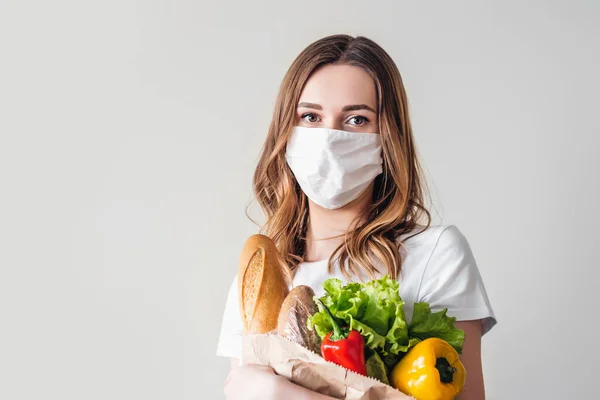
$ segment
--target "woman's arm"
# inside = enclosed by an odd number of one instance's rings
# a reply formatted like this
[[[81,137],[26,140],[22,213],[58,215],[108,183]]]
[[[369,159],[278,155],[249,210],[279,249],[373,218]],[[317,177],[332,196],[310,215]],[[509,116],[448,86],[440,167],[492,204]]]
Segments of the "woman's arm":
[[[463,350],[460,359],[466,370],[466,382],[463,390],[456,400],[485,400],[485,394],[481,357],[481,341],[482,331],[481,320],[474,320],[472,321],[460,321],[456,323],[456,327],[465,331],[465,338]]]
[[[224,390],[227,400],[278,400],[283,399],[306,400],[334,400],[334,398],[317,393],[296,385],[284,378],[275,374],[271,368],[257,365],[249,365],[239,366],[238,359],[232,359],[232,368],[225,382],[225,386]]]

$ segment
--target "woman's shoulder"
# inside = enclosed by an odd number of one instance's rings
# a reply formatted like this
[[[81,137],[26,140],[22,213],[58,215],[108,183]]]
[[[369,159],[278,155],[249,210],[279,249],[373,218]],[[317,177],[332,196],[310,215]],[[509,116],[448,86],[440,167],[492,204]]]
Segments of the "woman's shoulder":
[[[468,246],[467,240],[463,233],[456,225],[450,224],[441,224],[428,226],[418,225],[410,231],[399,236],[397,240],[400,246],[411,248],[420,247],[427,247],[432,249],[440,247],[459,247]]]
[[[471,250],[468,242],[466,238],[459,228],[455,225],[441,225],[436,225],[416,227],[413,231],[400,236],[398,240],[402,262],[403,275],[407,278],[421,279],[427,270],[433,271],[439,268],[447,270],[452,267],[462,265],[462,261],[471,258]]]

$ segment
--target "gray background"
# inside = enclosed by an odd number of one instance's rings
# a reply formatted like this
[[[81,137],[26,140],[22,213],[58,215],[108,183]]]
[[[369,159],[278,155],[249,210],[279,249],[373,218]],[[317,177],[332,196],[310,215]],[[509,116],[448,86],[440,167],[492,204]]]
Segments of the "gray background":
[[[597,330],[598,226],[599,63],[600,9],[596,1],[484,1],[390,2],[340,1],[203,2],[186,0],[118,1],[1,1],[0,14],[0,399],[220,399],[228,364],[214,355],[226,291],[237,269],[238,254],[246,237],[257,230],[243,212],[251,196],[251,177],[270,118],[278,84],[295,56],[312,41],[332,33],[362,34],[379,42],[397,62],[408,92],[417,143],[431,184],[437,222],[456,224],[470,240],[500,324],[482,341],[488,399],[540,399],[591,398],[596,391]]]

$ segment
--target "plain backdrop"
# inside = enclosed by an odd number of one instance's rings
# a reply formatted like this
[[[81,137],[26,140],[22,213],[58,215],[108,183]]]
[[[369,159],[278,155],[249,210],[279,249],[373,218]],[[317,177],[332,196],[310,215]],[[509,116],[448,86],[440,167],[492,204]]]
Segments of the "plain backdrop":
[[[280,80],[296,55],[312,41],[336,32],[368,36],[384,47],[396,61],[406,85],[416,140],[432,191],[437,223],[456,224],[470,241],[499,323],[483,340],[483,359],[488,399],[585,399],[597,396],[598,266],[600,103],[600,7],[597,1],[336,1],[202,2],[197,0],[0,1],[0,398],[8,400],[35,399],[187,399],[220,399],[229,361],[214,356],[226,292],[237,269],[238,255],[246,238],[258,229],[244,214],[251,197],[251,177],[265,136]]]

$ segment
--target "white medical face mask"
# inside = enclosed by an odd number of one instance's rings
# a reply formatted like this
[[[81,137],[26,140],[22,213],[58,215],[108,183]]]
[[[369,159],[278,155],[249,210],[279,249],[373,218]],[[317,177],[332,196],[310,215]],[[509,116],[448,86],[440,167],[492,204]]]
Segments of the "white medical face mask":
[[[343,207],[360,196],[364,191],[382,171],[381,138],[379,134],[351,132],[324,128],[317,128],[295,127],[287,145],[286,160],[301,188],[308,198],[322,207],[329,209],[335,209]]]

